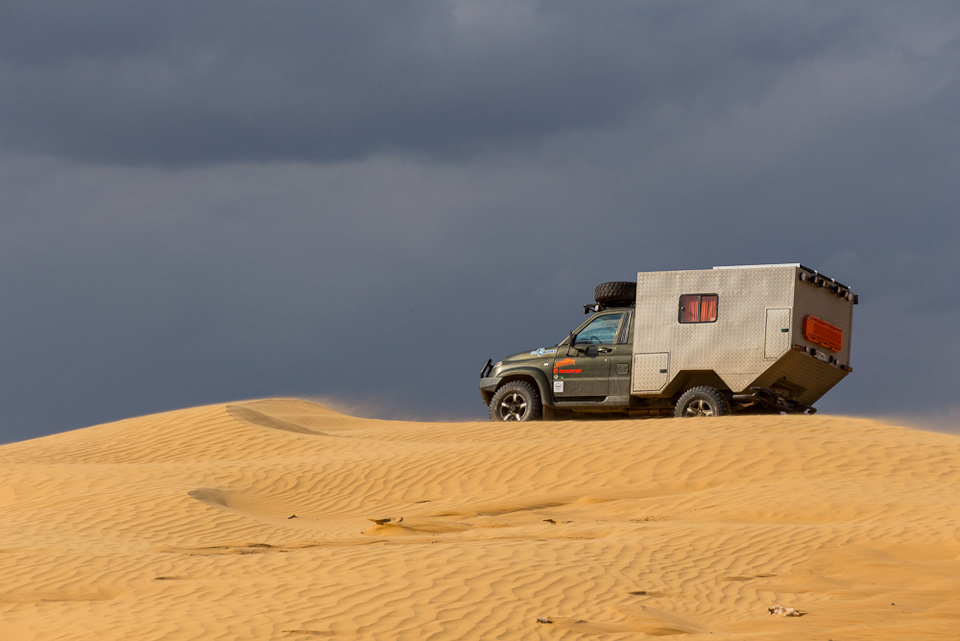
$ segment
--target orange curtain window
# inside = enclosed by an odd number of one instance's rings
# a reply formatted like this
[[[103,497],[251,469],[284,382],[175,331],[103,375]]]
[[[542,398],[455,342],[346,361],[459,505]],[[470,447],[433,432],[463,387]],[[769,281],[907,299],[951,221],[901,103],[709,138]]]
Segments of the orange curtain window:
[[[712,322],[717,320],[718,296],[716,295],[705,295],[701,297],[700,307],[699,322]]]
[[[699,295],[682,295],[680,301],[680,323],[691,323],[698,322],[700,312]]]

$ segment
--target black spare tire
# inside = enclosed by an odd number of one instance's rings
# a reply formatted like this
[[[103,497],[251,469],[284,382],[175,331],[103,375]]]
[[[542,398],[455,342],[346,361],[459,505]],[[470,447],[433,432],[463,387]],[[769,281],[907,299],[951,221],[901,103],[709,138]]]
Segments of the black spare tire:
[[[599,284],[595,289],[594,297],[596,302],[604,304],[623,303],[632,303],[636,296],[636,282],[624,281],[613,281]]]

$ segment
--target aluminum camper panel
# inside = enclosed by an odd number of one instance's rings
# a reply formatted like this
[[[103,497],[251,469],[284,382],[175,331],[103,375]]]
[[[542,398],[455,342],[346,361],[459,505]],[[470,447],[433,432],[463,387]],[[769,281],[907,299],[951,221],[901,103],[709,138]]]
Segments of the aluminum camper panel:
[[[742,391],[772,364],[765,354],[767,309],[792,309],[798,266],[794,265],[771,266],[661,272],[642,272],[638,274],[634,343],[635,354],[666,353],[670,355],[668,379],[672,380],[680,372],[694,370],[713,370],[733,392]],[[717,294],[717,321],[709,322],[679,323],[680,297],[686,294]],[[633,371],[634,382],[656,378],[650,373]],[[637,396],[652,395],[653,390],[639,388],[634,384],[632,391]]]
[[[747,388],[755,386],[770,389],[782,394],[789,399],[805,405],[812,405],[849,373],[835,365],[822,362],[802,352],[791,349],[748,384]]]
[[[852,329],[853,302],[847,298],[826,287],[815,284],[809,280],[803,281],[797,278],[793,324],[793,343],[816,349],[822,348],[809,340],[803,334],[804,319],[808,316],[812,315],[837,327],[843,332],[843,348],[838,352],[829,352],[842,364],[850,365],[851,349],[850,340]]]

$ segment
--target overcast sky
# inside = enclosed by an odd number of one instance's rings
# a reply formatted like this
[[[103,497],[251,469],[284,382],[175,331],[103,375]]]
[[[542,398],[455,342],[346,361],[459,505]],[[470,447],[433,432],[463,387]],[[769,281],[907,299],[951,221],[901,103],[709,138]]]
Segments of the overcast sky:
[[[581,310],[599,281],[634,279],[637,271],[708,268],[715,265],[800,262],[850,285],[860,296],[852,342],[854,372],[817,404],[822,412],[877,416],[959,417],[960,337],[960,4],[956,0],[907,2],[629,1],[241,1],[4,0],[0,5],[0,329],[0,441],[11,441],[159,411],[246,398],[293,395],[325,399],[382,417],[484,420],[476,379],[486,359],[555,343],[583,319]]]

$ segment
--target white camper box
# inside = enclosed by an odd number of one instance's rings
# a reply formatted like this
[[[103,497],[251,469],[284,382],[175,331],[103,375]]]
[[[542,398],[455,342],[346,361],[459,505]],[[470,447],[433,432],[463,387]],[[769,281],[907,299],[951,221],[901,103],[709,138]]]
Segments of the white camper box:
[[[848,287],[798,264],[716,267],[712,269],[638,273],[634,321],[634,345],[630,393],[639,399],[671,397],[698,384],[729,390],[733,399],[750,405],[753,399],[768,399],[796,411],[813,411],[810,406],[850,372],[850,342],[853,306],[858,299]]]

